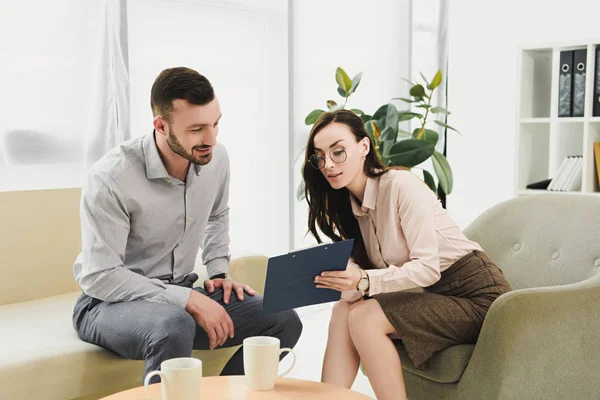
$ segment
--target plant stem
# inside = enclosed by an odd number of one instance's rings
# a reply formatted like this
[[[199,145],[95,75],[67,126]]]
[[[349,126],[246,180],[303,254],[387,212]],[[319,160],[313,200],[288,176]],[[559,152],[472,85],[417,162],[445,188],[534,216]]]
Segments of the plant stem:
[[[430,106],[426,108],[426,111],[422,121],[422,125],[420,130],[419,133],[418,138],[419,140],[422,136],[425,130],[425,126],[426,122],[429,112],[431,104],[431,100],[433,96],[433,88],[430,92],[430,96],[428,98],[428,104],[426,105]]]
[[[424,116],[422,124],[422,130],[424,129],[426,122],[426,120],[428,116],[430,107],[428,107],[426,110],[425,116]],[[433,90],[431,90],[429,99],[428,104],[428,106],[432,105],[431,104],[431,99],[433,94]]]

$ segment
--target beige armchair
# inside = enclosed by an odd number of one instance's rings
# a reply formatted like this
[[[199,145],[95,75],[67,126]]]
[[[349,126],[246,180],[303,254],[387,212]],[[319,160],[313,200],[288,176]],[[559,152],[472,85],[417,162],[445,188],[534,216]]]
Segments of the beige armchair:
[[[143,362],[124,359],[99,347],[81,341],[73,329],[71,319],[73,306],[80,291],[72,276],[72,265],[80,249],[79,205],[80,189],[65,189],[0,193],[0,271],[2,278],[0,282],[0,399],[57,399],[94,399],[141,384]],[[258,255],[239,255],[233,255],[229,271],[235,280],[249,284],[259,292],[263,292],[268,258]],[[194,351],[192,356],[203,359],[204,376],[218,375],[237,348],[209,351]],[[206,270],[198,261],[196,268],[201,280],[206,276]]]
[[[460,400],[529,399],[600,399],[600,345],[598,339],[600,329],[600,196],[574,196],[562,194],[543,194],[512,199],[490,209],[477,218],[464,232],[469,238],[477,241],[502,270],[514,290],[497,299],[487,314],[477,344],[455,346],[438,353],[430,360],[431,366],[427,372],[414,370],[400,344],[400,350],[408,396],[410,400],[456,399]]]

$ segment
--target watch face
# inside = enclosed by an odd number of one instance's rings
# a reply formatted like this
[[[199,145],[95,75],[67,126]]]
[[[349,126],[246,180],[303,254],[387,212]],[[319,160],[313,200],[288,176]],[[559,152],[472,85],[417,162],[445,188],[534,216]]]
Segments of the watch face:
[[[361,279],[360,283],[359,281],[358,289],[362,291],[364,291],[368,289],[368,281],[365,279]]]

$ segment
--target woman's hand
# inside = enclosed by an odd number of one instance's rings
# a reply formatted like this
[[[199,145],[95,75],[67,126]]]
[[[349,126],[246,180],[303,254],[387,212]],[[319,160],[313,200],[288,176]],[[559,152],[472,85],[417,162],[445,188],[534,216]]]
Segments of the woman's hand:
[[[357,287],[362,275],[360,268],[357,264],[350,260],[345,271],[328,271],[322,272],[320,276],[315,277],[316,288],[323,288],[337,290],[341,292],[348,291],[357,291]]]

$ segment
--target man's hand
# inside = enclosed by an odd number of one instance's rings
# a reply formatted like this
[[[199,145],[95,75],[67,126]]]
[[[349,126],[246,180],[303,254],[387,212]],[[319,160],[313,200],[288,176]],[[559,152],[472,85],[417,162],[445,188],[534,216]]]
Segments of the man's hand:
[[[224,293],[223,294],[223,302],[228,305],[232,290],[236,293],[239,300],[242,301],[244,300],[244,292],[253,297],[257,292],[249,286],[235,282],[229,279],[216,279],[212,280],[207,280],[203,283],[206,291],[211,294],[218,288],[222,288]]]
[[[192,290],[185,309],[193,318],[199,326],[200,326],[206,331],[209,338],[210,348],[212,350],[218,346],[222,346],[228,338],[234,338],[234,324],[222,305],[207,296],[203,295],[196,291]]]
[[[322,272],[320,276],[315,277],[315,283],[317,283],[316,287],[337,290],[341,292],[348,291],[357,291],[358,284],[362,277],[361,271],[359,266],[351,260],[350,260],[345,271],[328,271]]]

